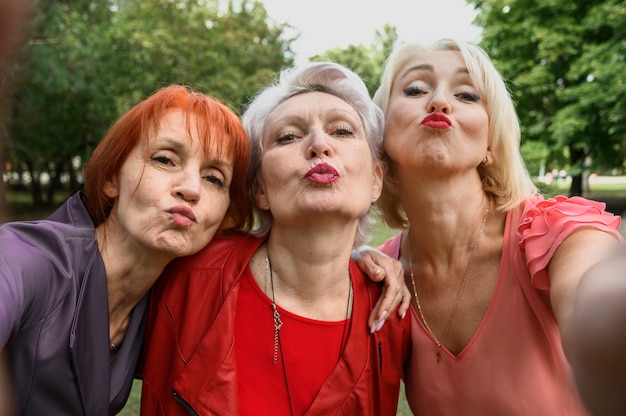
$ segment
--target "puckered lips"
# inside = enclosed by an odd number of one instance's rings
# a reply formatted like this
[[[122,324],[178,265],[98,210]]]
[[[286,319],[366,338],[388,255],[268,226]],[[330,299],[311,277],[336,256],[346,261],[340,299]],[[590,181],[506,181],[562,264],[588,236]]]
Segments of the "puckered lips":
[[[336,169],[332,166],[326,163],[319,163],[309,170],[305,175],[305,179],[317,184],[329,184],[339,179],[339,174]]]
[[[173,221],[180,227],[187,227],[196,221],[196,217],[192,209],[185,205],[177,205],[172,207],[168,211]]]
[[[438,112],[430,114],[423,119],[422,124],[427,127],[438,129],[446,129],[450,128],[452,124],[449,118],[442,113]]]

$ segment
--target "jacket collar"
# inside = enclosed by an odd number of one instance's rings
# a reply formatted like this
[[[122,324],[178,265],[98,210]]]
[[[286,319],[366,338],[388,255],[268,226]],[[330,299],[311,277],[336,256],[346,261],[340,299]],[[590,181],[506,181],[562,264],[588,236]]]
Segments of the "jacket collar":
[[[264,241],[260,240],[257,244],[245,247],[246,253],[239,257],[239,262],[229,262],[225,267],[223,276],[227,276],[230,271],[236,278],[232,281],[224,279],[223,288],[226,292],[222,306],[219,313],[194,354],[174,382],[173,388],[182,399],[198,413],[206,412],[210,414],[238,414],[237,375],[234,339],[237,303],[241,276],[253,254]],[[367,321],[373,302],[361,271],[351,261],[350,270],[353,277],[354,305],[349,338],[344,351],[334,370],[325,382],[308,412],[319,414],[328,414],[335,413],[352,393],[361,378],[367,374],[366,369],[369,359],[369,343],[375,340],[368,330]]]

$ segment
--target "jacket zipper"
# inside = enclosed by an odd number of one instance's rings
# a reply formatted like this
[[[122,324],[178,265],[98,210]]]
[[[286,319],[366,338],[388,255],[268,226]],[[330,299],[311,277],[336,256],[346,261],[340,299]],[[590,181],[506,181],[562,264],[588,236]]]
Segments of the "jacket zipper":
[[[176,391],[173,391],[174,398],[185,408],[189,414],[196,416],[198,416],[198,414]]]

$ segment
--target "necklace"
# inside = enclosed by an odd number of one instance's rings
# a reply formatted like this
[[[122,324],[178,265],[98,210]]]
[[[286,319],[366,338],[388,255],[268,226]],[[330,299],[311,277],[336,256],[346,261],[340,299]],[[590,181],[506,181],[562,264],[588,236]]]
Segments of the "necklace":
[[[424,325],[433,338],[437,347],[437,361],[439,364],[442,354],[442,344],[446,339],[450,329],[460,301],[474,256],[477,250],[479,239],[482,233],[491,208],[491,199],[488,199],[488,203],[486,211],[483,217],[481,225],[473,243],[473,248],[468,261],[463,277],[461,285],[445,328],[441,340],[437,339],[437,338],[427,322],[423,313],[416,288],[413,269],[412,258],[412,254],[410,234],[410,229],[407,236],[409,253],[408,254],[410,269],[410,276],[414,295],[418,313]]]
[[[112,339],[110,339],[110,350],[113,354],[118,352],[119,350],[119,346],[114,343]]]
[[[274,327],[273,364],[276,364],[278,360],[278,355],[280,352],[283,374],[287,393],[287,397],[289,402],[290,414],[293,415],[293,409],[286,369],[282,345],[280,338],[280,330],[283,325],[275,300],[275,294],[273,278],[273,271],[269,255],[269,250],[266,249],[264,285],[266,296],[268,287],[268,274],[269,276],[272,298],[272,308]],[[349,288],[346,312],[338,356],[338,362],[344,349],[344,342],[346,334],[348,318],[351,316],[353,300],[352,277],[348,269],[349,279]]]

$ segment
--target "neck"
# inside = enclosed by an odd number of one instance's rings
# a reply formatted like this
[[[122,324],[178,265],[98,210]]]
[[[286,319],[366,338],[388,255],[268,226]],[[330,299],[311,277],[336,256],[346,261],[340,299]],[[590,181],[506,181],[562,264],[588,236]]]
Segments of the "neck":
[[[276,285],[288,290],[301,297],[315,297],[338,290],[348,279],[348,269],[354,234],[353,232],[342,235],[325,233],[312,233],[304,234],[290,231],[284,232],[279,228],[273,228],[267,243],[267,250],[272,263]]]
[[[312,319],[330,321],[338,321],[346,319],[346,302],[351,302],[351,278],[349,270],[349,253],[338,253],[331,250],[314,250],[314,244],[306,249],[277,243],[273,233],[267,244],[259,249],[251,261],[250,266],[257,284],[275,304],[295,314]]]
[[[118,321],[124,320],[137,303],[145,296],[162,272],[167,263],[172,260],[171,256],[163,256],[163,253],[150,253],[130,249],[121,241],[113,241],[100,227],[96,229],[96,237],[106,272],[107,290],[110,320],[112,325]]]

